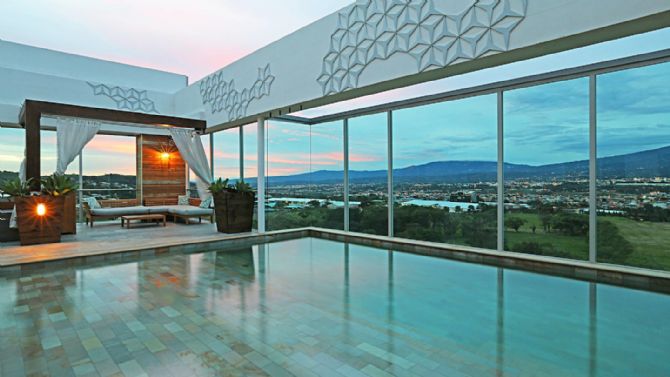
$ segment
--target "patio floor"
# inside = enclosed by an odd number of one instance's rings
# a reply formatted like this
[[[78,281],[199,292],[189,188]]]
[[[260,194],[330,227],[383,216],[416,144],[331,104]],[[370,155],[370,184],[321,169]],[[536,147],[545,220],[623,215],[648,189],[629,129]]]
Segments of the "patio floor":
[[[84,224],[78,224],[78,230],[76,235],[63,235],[61,243],[27,246],[20,246],[18,242],[0,243],[0,267],[78,257],[82,257],[145,249],[156,248],[173,245],[213,241],[239,236],[239,234],[226,234],[217,232],[215,225],[206,222],[187,225],[168,222],[166,227],[149,224],[135,224],[129,229],[121,227],[118,221],[108,222],[97,222],[93,228],[89,227]]]

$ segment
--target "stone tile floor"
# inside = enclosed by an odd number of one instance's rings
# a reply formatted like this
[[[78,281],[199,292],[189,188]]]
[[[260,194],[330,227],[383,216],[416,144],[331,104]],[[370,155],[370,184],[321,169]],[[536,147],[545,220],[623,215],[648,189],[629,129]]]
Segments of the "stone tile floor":
[[[179,224],[168,222],[166,227],[158,226],[154,224],[138,224],[129,229],[121,228],[119,221],[98,222],[93,228],[79,223],[77,235],[63,235],[61,243],[56,243],[40,245],[20,246],[18,242],[8,243],[0,243],[0,267],[17,264],[103,254],[141,249],[154,248],[169,245],[178,245],[193,242],[219,240],[231,237],[232,236],[217,232],[214,224],[203,221],[203,223]]]

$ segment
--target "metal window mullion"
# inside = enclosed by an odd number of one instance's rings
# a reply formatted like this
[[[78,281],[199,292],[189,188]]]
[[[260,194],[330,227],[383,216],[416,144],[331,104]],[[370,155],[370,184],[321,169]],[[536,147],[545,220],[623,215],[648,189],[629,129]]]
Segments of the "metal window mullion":
[[[343,182],[343,190],[344,212],[344,218],[343,231],[349,231],[350,210],[349,207],[349,139],[348,124],[348,120],[346,117],[343,121],[343,167],[344,171]]]
[[[393,130],[392,111],[388,111],[387,114],[387,169],[387,183],[388,221],[387,220],[388,227],[387,234],[390,238],[394,236],[394,210],[393,177]]]
[[[597,173],[597,132],[596,91],[596,74],[589,75],[589,262],[593,263],[597,262]]]
[[[497,93],[497,173],[497,251],[504,251],[504,148],[504,134],[503,91],[499,90]]]
[[[259,233],[265,232],[265,176],[265,121],[262,117],[258,118],[257,127],[257,196],[258,198],[257,203],[258,231]]]
[[[210,169],[211,177],[214,178],[214,133],[210,133],[209,135],[210,141]]]
[[[239,176],[241,181],[244,181],[244,148],[243,131],[243,127],[242,125],[239,129]]]
[[[79,184],[78,196],[79,212],[79,222],[83,221],[84,216],[83,207],[83,156],[83,149],[79,154],[79,178],[78,176]]]

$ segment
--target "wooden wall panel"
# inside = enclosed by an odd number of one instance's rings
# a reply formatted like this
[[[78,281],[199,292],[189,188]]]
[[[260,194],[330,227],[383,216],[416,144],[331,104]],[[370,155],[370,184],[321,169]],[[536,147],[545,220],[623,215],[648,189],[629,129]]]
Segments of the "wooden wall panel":
[[[185,195],[186,179],[186,165],[173,142],[170,136],[142,135],[138,137],[138,172],[138,178],[140,189],[137,195],[142,199],[175,198],[179,195]],[[167,150],[170,154],[170,158],[167,160],[160,155]]]

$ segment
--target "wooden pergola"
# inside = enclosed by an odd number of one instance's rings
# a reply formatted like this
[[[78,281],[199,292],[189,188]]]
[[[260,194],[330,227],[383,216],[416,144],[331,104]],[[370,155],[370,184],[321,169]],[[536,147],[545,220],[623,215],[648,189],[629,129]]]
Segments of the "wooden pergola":
[[[80,118],[113,123],[151,125],[156,126],[190,128],[201,132],[206,130],[206,121],[202,120],[169,116],[100,108],[88,107],[76,105],[26,99],[20,111],[19,122],[25,130],[26,178],[34,178],[36,187],[39,183],[41,164],[41,142],[40,135],[42,115]],[[39,186],[33,189],[39,190]]]

